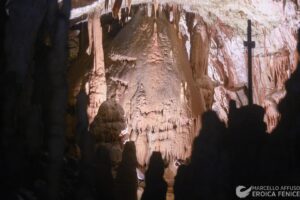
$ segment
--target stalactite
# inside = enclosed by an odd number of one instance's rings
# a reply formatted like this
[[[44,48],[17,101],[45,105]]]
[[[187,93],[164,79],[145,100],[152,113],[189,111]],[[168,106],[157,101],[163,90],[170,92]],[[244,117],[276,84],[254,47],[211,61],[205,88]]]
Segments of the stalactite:
[[[192,30],[193,30],[195,23],[194,25],[195,21],[195,13],[193,13],[187,12],[186,15],[186,22],[188,29],[189,33],[192,34]]]
[[[91,123],[96,115],[101,104],[103,102],[106,100],[107,87],[106,84],[105,72],[104,57],[102,41],[102,30],[100,21],[100,17],[99,13],[93,13],[89,18],[88,23],[90,43],[89,50],[93,52],[94,60],[93,67],[90,73],[88,84],[88,93],[90,101],[89,104],[88,109],[89,123]]]
[[[166,8],[167,10],[166,9],[167,13],[167,15],[169,16],[169,20],[172,24],[174,21],[174,13],[172,8],[173,8],[172,4],[167,4]]]
[[[146,13],[145,13],[147,17],[151,17],[152,12],[151,5],[149,2],[146,6]]]
[[[191,60],[190,60],[193,73],[193,78],[197,84],[203,95],[205,103],[206,108],[204,109],[210,109],[212,106],[213,101],[214,85],[211,80],[208,76],[208,61],[210,45],[211,37],[207,25],[202,21],[204,20],[200,20],[196,25],[193,30],[191,40]]]
[[[121,8],[122,5],[122,1],[124,0],[115,0],[115,2],[112,9],[112,15],[114,18],[118,18],[119,12]]]
[[[154,12],[155,16],[154,14],[155,18],[156,19],[157,19],[158,9],[158,0],[153,0],[154,10]]]
[[[174,3],[172,7],[174,18],[174,25],[175,29],[177,29],[178,32],[179,30],[179,24],[181,12],[179,5],[175,4]]]
[[[255,66],[254,70],[258,70],[262,68],[264,63],[267,67],[264,73],[255,73],[259,75],[254,76],[254,86],[257,97],[257,102],[265,108],[266,112],[265,120],[268,126],[268,131],[271,132],[276,126],[279,120],[280,116],[277,110],[276,106],[285,95],[284,86],[285,82],[288,78],[290,69],[289,68],[290,64],[291,64],[289,52],[287,50],[283,50],[273,55],[267,52],[265,50],[266,54],[255,58],[254,61]],[[262,84],[257,84],[260,82]]]
[[[128,14],[129,16],[131,12],[131,8],[132,0],[127,0]]]
[[[105,0],[105,7],[104,5],[105,10],[108,10],[109,2],[109,0]]]

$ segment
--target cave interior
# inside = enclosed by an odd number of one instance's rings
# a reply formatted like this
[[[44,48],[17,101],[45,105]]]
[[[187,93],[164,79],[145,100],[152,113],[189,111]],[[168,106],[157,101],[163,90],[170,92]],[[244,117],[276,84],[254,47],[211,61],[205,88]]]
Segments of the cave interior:
[[[268,184],[299,185],[300,171],[299,83],[300,23],[300,0],[235,1],[227,0],[188,1],[147,0],[5,0],[1,2],[0,61],[1,113],[0,124],[0,149],[1,199],[47,199],[51,200],[66,199],[105,199],[109,200],[164,199],[235,199],[235,186]]]

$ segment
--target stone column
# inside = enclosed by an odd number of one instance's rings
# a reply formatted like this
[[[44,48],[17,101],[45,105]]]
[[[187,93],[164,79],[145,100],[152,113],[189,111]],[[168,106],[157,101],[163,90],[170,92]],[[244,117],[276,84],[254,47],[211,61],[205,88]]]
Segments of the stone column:
[[[88,89],[89,100],[88,111],[87,109],[89,119],[89,123],[92,123],[95,117],[102,102],[106,101],[107,88],[106,84],[105,71],[104,56],[102,40],[102,29],[100,21],[100,12],[94,13],[89,17],[88,23],[89,39],[89,44],[88,53],[93,53],[94,57],[93,67],[90,73],[88,84],[87,83]]]

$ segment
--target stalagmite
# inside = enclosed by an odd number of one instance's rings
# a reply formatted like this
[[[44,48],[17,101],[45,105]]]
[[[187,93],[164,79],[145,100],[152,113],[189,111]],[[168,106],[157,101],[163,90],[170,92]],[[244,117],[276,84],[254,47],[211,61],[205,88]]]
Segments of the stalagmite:
[[[118,142],[120,141],[120,137],[121,131],[125,129],[126,127],[124,116],[124,111],[122,107],[114,100],[108,100],[104,102],[103,102],[100,107],[94,120],[90,127],[90,132],[95,135],[96,139],[98,143],[111,143]]]
[[[103,51],[102,38],[102,30],[100,21],[100,17],[99,13],[95,12],[89,18],[88,22],[89,34],[90,42],[89,51],[93,52],[94,59],[93,68],[90,73],[88,84],[88,88],[89,102],[88,109],[89,123],[92,123],[95,117],[102,102],[106,101],[106,94],[107,90],[105,74],[104,55]]]

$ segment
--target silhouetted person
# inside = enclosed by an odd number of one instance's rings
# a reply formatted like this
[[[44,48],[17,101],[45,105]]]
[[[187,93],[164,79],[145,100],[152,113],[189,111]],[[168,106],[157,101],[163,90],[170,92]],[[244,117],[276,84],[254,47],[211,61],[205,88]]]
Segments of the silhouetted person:
[[[192,195],[193,193],[193,179],[191,175],[191,173],[190,166],[184,165],[182,165],[178,167],[177,173],[175,178],[175,182],[173,188],[174,188],[174,192],[175,200],[180,200],[193,199]]]
[[[227,199],[228,181],[228,165],[226,161],[226,152],[223,145],[223,138],[226,130],[224,122],[221,122],[216,113],[212,111],[208,111],[202,115],[202,128],[198,137],[194,141],[191,159],[191,163],[187,166],[180,166],[175,181],[174,189],[175,191],[175,199],[186,199],[187,194],[189,199],[195,200],[200,199]]]
[[[264,110],[261,106],[254,105],[238,108],[230,108],[230,111],[235,113],[230,113],[229,116],[230,117],[228,127],[229,134],[226,143],[227,147],[230,153],[230,158],[231,170],[233,189],[238,185],[253,185],[261,183],[261,164],[263,148],[265,147],[267,140],[266,126],[263,120],[264,118]],[[232,104],[231,106],[236,106]]]
[[[166,198],[167,188],[167,184],[163,177],[164,173],[164,164],[161,153],[159,152],[153,152],[151,156],[148,169],[146,173],[145,179],[146,185],[144,192],[141,199],[144,200],[165,200]]]
[[[113,191],[114,193],[114,182],[113,178],[112,173],[111,161],[108,149],[105,146],[101,145],[97,147],[96,151],[96,155],[95,162],[96,160],[95,167],[95,173],[96,179],[95,183],[95,188],[97,199],[98,200],[113,200],[114,198]]]
[[[227,177],[228,173],[226,170],[227,169],[226,156],[226,152],[223,146],[223,139],[225,132],[225,124],[221,122],[217,115],[214,111],[209,111],[204,113],[202,117],[202,128],[199,135],[195,140],[193,145],[193,149],[191,159],[191,166],[193,182],[194,186],[193,199],[226,199],[226,196],[224,190],[226,190]]]
[[[88,131],[88,126],[89,126],[87,110],[88,105],[89,101],[89,98],[85,91],[84,86],[82,86],[81,89],[76,97],[76,100],[75,111],[77,123],[76,126],[76,141],[79,145],[81,149],[84,148],[84,142],[83,140]],[[84,83],[81,84],[84,85]]]
[[[78,141],[81,152],[80,168],[79,183],[76,196],[78,200],[85,198],[91,198],[96,196],[94,189],[95,185],[95,165],[96,159],[95,150],[96,140],[94,135],[88,131],[88,119],[87,114],[88,96],[84,90],[83,86],[76,98],[75,112],[77,121],[76,128],[76,140]]]
[[[135,143],[133,142],[127,142],[124,147],[124,150],[122,156],[122,160],[118,168],[115,182],[116,186],[116,200],[137,200],[137,191],[138,183],[136,169],[138,162],[137,164],[136,152]]]

